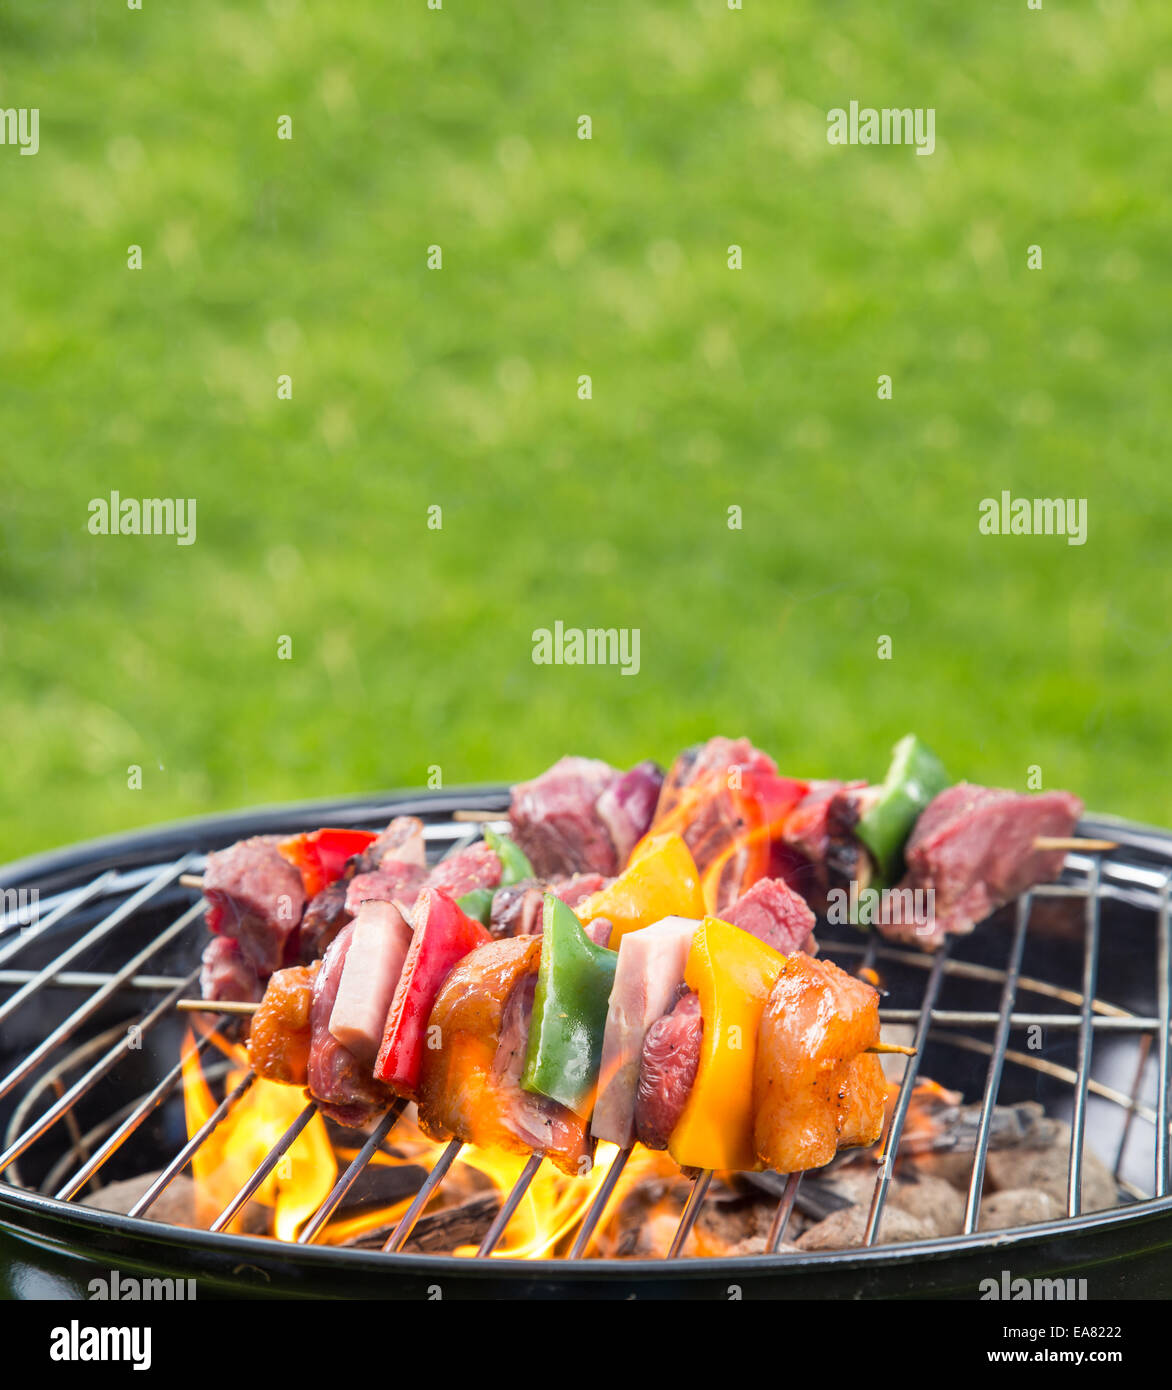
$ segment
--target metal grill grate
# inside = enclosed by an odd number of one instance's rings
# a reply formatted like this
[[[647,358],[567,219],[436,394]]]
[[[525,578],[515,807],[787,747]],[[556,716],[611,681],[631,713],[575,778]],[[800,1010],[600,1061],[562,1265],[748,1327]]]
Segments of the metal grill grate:
[[[1002,967],[959,958],[946,947],[934,956],[870,939],[831,943],[827,953],[854,968],[892,965],[925,975],[917,1003],[880,1009],[885,1023],[914,1024],[916,1054],[908,1060],[883,1147],[886,1155],[896,1154],[928,1040],[988,1056],[961,1240],[978,1241],[980,1205],[992,1120],[1006,1065],[1030,1069],[1070,1088],[1071,1116],[1067,1219],[1079,1217],[1089,1098],[1095,1097],[1125,1111],[1114,1167],[1120,1190],[1141,1209],[1167,1199],[1169,1183],[1170,901],[1172,849],[1159,833],[1097,820],[1082,827],[1086,834],[1110,834],[1120,845],[1111,855],[1069,855],[1063,880],[1020,899]],[[204,940],[199,900],[111,972],[70,970],[88,951],[115,942],[117,932],[174,888],[180,874],[202,868],[202,855],[183,853],[165,863],[106,868],[79,886],[49,895],[36,926],[26,926],[16,914],[0,919],[0,988],[12,991],[0,1006],[0,1029],[20,1011],[35,1011],[46,989],[71,990],[85,997],[0,1080],[0,1102],[15,1096],[0,1154],[0,1194],[20,1204],[20,1159],[60,1122],[70,1126],[71,1147],[49,1176],[55,1201],[73,1203],[114,1154],[181,1085],[179,1060],[140,1098],[83,1137],[74,1118],[77,1104],[116,1069],[134,1043],[171,1014],[176,1000],[190,991],[198,975],[149,974],[152,959],[178,941],[196,958]],[[1141,910],[1150,922],[1155,1011],[1138,1012],[1096,997],[1101,941],[1100,906],[1107,897]],[[1076,989],[1022,973],[1036,903],[1048,897],[1082,902],[1081,987]],[[400,1101],[382,1118],[300,1233],[299,1244],[314,1244],[407,1107]],[[248,1072],[165,1166],[128,1215],[142,1218],[253,1085]],[[211,1225],[219,1233],[246,1206],[317,1111],[311,1100]],[[439,1190],[463,1146],[454,1139],[441,1154],[383,1248],[390,1259],[403,1249],[427,1204]],[[631,1152],[619,1151],[587,1208],[562,1259],[587,1257]],[[1137,1063],[1130,1093],[1093,1076],[1096,1038],[1102,1034],[1134,1040]],[[1077,1036],[1075,1068],[1009,1046],[1013,1032],[1038,1026]],[[126,1023],[65,1050],[106,1002],[158,995],[129,1035]],[[66,931],[81,910],[110,903],[109,910],[38,969],[14,968],[21,953]],[[478,1260],[491,1256],[543,1160],[535,1156],[526,1164],[477,1250]],[[1001,985],[997,1010],[941,1008],[941,991],[951,979]],[[1122,1175],[1137,1118],[1152,1128],[1151,1181],[1139,1183]],[[877,1243],[894,1164],[880,1158],[864,1238],[866,1247]],[[704,1202],[712,1173],[695,1179],[668,1257],[678,1259]],[[766,1250],[778,1251],[802,1182],[797,1173],[783,1183]],[[469,833],[450,813],[425,827],[431,849],[453,844]],[[382,824],[382,811],[355,803],[344,823]],[[1155,1049],[1155,1105],[1140,1099],[1145,1068]],[[1019,1008],[1022,994],[1037,996],[1057,1011]],[[497,811],[505,803],[481,796],[476,809]],[[195,1044],[201,1055],[211,1040],[209,1034]],[[80,1066],[82,1074],[66,1086],[65,1077]],[[348,1249],[333,1246],[331,1253],[344,1260]]]

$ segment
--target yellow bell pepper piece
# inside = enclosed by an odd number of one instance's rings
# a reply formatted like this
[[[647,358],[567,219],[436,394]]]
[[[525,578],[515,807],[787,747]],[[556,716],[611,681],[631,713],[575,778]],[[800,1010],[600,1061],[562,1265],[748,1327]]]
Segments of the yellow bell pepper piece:
[[[745,1171],[761,1169],[754,1143],[753,1084],[758,1031],[764,1007],[785,963],[785,957],[749,933],[716,918],[708,917],[694,936],[686,967],[685,982],[699,995],[703,1025],[701,1055],[695,1081],[684,1110],[668,1142],[669,1153],[681,1166]]]
[[[574,911],[585,926],[598,917],[606,917],[614,926],[608,942],[610,949],[617,949],[620,941],[627,933],[674,916],[700,919],[706,910],[698,871],[687,845],[677,832],[646,839],[621,875],[609,886],[585,899]]]

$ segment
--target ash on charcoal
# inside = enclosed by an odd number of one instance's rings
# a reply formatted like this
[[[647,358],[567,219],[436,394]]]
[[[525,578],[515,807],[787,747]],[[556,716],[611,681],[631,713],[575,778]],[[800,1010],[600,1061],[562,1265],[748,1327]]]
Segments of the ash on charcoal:
[[[176,1176],[149,1208],[144,1219],[195,1229],[203,1228],[196,1217],[196,1194],[194,1181],[186,1175]],[[159,1172],[148,1172],[128,1179],[108,1184],[82,1199],[82,1204],[96,1209],[126,1215],[159,1177]],[[270,1226],[268,1209],[251,1202],[243,1212],[244,1230],[246,1234],[267,1234]]]
[[[1060,1204],[1062,1211],[1066,1210],[1071,1135],[1070,1126],[1049,1120],[1053,1132],[1051,1144],[1045,1148],[1007,1149],[989,1154],[986,1173],[989,1184],[996,1191],[1036,1189],[1048,1194]],[[1117,1187],[1110,1171],[1088,1145],[1083,1147],[1081,1194],[1083,1212],[1092,1212],[1118,1205]]]
[[[979,1219],[979,1229],[983,1231],[997,1230],[1055,1220],[1065,1215],[1065,1203],[1060,1203],[1047,1191],[1037,1188],[1011,1189],[991,1194],[982,1201]]]
[[[920,1174],[905,1167],[904,1173],[890,1183],[885,1204],[887,1208],[896,1208],[922,1221],[929,1229],[930,1234],[939,1236],[958,1234],[962,1230],[965,1204],[961,1191],[938,1176]],[[857,1168],[832,1175],[826,1183],[843,1200],[869,1210],[876,1183],[876,1172]]]
[[[612,1257],[651,1258],[664,1256],[669,1249],[692,1184],[682,1176],[674,1178],[655,1177],[641,1181],[628,1192],[598,1239],[599,1253]],[[685,1256],[711,1256],[735,1253],[759,1253],[754,1242],[765,1240],[776,1203],[763,1193],[749,1192],[715,1179],[682,1251]]]
[[[862,1246],[868,1215],[868,1207],[859,1204],[834,1213],[829,1217],[813,1226],[797,1239],[797,1247],[804,1251],[836,1250]],[[934,1232],[926,1222],[895,1206],[886,1205],[883,1212],[877,1243],[884,1244],[932,1238]]]

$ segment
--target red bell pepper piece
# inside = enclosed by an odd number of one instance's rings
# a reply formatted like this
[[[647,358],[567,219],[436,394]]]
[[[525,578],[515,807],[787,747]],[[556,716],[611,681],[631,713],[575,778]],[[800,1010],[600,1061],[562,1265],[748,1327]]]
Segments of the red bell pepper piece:
[[[493,939],[481,924],[470,917],[441,889],[426,889],[421,895],[414,909],[414,932],[388,1014],[383,1039],[374,1067],[374,1076],[388,1083],[400,1095],[415,1099],[427,1040],[428,1019],[443,984],[453,967],[475,948]]]
[[[362,852],[377,838],[375,833],[361,830],[326,828],[298,835],[280,842],[277,847],[282,856],[300,871],[307,897],[311,899],[324,888],[340,878],[349,859]]]

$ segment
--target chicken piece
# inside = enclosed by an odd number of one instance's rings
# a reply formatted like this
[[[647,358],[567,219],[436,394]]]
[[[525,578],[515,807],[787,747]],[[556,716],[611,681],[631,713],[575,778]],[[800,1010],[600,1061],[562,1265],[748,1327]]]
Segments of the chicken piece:
[[[541,936],[518,936],[491,941],[473,951],[453,969],[436,1000],[428,1023],[440,1045],[424,1051],[418,1094],[419,1119],[424,1132],[438,1141],[454,1136],[462,1141],[524,1154],[543,1153],[571,1177],[589,1172],[591,1151],[584,1122],[563,1105],[520,1089],[541,948]]]
[[[848,1074],[845,1089],[844,1106],[839,1123],[838,1148],[868,1147],[879,1139],[884,1123],[886,1102],[890,1089],[878,1055],[864,1053],[847,1064]]]
[[[318,965],[284,968],[270,977],[262,1000],[251,1021],[248,1043],[250,1063],[257,1075],[268,1080],[299,1086],[307,1085],[311,1036],[310,1019],[314,978]]]
[[[882,1127],[886,1089],[865,1051],[879,1039],[878,994],[871,986],[826,961],[795,953],[786,962],[766,1004],[759,1027],[754,1079],[755,1143],[757,1154],[767,1166],[782,1174],[822,1167],[832,1159],[840,1145],[872,1143]]]

